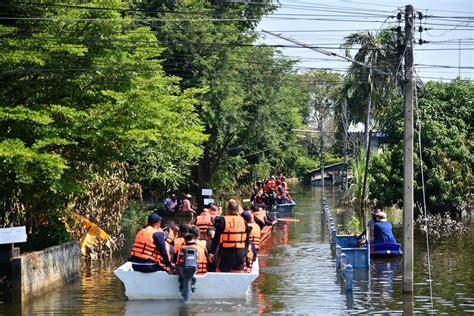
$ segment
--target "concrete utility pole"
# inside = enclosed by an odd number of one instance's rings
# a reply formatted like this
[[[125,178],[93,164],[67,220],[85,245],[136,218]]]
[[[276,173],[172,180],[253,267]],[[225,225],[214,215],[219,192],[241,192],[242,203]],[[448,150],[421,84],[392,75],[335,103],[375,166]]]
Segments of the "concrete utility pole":
[[[413,293],[413,232],[414,202],[413,179],[413,90],[414,86],[413,79],[413,66],[414,62],[413,49],[414,13],[414,9],[412,5],[407,5],[405,11],[405,34],[406,46],[404,58],[405,60],[405,97],[404,120],[404,166],[403,211],[404,237],[403,274],[403,293]]]
[[[321,178],[321,188],[322,186],[321,195],[321,205],[323,206],[325,184],[324,177],[325,173],[324,158],[324,131],[323,126],[324,118],[322,114],[322,112],[320,112],[320,146],[321,154],[320,158]]]

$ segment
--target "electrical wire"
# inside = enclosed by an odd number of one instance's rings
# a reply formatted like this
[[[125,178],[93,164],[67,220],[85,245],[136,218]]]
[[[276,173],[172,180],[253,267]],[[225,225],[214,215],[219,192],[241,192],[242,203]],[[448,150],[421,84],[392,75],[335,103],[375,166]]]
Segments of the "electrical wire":
[[[429,285],[430,293],[431,313],[435,312],[434,311],[433,300],[433,293],[431,265],[430,249],[429,240],[429,223],[427,215],[426,191],[425,187],[424,172],[423,167],[422,144],[421,138],[422,128],[419,111],[417,90],[415,87],[414,97],[415,101],[416,124],[418,128],[418,141],[419,151],[420,169],[422,186],[423,204],[423,214],[425,223],[426,235],[426,243],[427,253]]]

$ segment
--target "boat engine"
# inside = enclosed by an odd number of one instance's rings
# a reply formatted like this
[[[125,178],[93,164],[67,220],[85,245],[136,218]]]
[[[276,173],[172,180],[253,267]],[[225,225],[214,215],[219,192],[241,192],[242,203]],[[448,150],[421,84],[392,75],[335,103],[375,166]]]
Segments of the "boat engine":
[[[183,256],[180,263],[178,270],[179,276],[179,288],[185,302],[189,301],[190,295],[190,291],[194,293],[194,286],[196,281],[195,277],[194,277],[197,271],[198,262],[197,261],[197,253],[196,249],[184,249]]]

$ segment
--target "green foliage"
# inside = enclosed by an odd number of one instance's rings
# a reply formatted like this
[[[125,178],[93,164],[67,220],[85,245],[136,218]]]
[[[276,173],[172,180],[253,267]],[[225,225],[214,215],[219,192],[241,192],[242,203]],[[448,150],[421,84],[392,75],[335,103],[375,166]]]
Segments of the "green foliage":
[[[193,1],[189,2],[171,1],[158,3],[154,1],[144,1],[137,4],[147,17],[158,17],[159,21],[153,21],[152,26],[163,46],[167,48],[162,54],[166,58],[164,69],[168,74],[182,77],[181,88],[205,88],[208,92],[201,96],[197,112],[209,138],[204,144],[203,155],[194,169],[193,177],[195,182],[189,184],[200,187],[211,186],[215,189],[229,190],[263,176],[263,171],[270,173],[280,171],[291,173],[293,163],[299,153],[295,137],[290,129],[300,126],[302,104],[307,103],[307,96],[304,92],[296,74],[291,70],[293,62],[286,59],[272,49],[251,47],[257,37],[252,32],[262,15],[272,12],[275,8],[270,1],[259,1],[263,5],[209,1]],[[192,11],[193,15],[186,15],[184,19],[176,19],[177,13]],[[231,19],[225,23],[214,22],[211,18],[216,16],[222,19]]]
[[[366,154],[364,150],[361,150],[360,154],[352,161],[351,165],[352,181],[350,185],[349,189],[352,195],[352,201],[360,205],[363,198],[363,185],[365,169],[365,160]],[[371,176],[369,172],[369,183],[371,182],[370,179]]]
[[[65,205],[72,201],[77,201],[80,214],[93,217],[93,221],[111,220],[107,214],[115,214],[119,218],[124,210],[109,199],[111,195],[117,203],[128,200],[135,182],[163,189],[174,188],[185,182],[202,151],[201,144],[206,138],[195,108],[201,105],[197,98],[205,91],[201,89],[182,89],[179,85],[179,78],[165,75],[160,54],[164,51],[156,37],[148,27],[138,25],[122,10],[129,8],[126,2],[96,0],[78,4],[75,0],[36,4],[12,2],[5,8],[11,16],[28,16],[39,19],[3,21],[0,25],[0,82],[0,179],[3,184],[0,193],[3,214],[0,225],[27,224],[34,233],[42,219],[52,214],[60,214]],[[109,182],[121,181],[113,193],[108,194]],[[117,232],[116,227],[104,225],[113,236]],[[109,10],[86,9],[87,7],[105,7]],[[107,204],[94,203],[98,200],[112,202]]]
[[[469,211],[468,202],[472,197],[469,189],[473,184],[473,178],[472,167],[474,162],[472,154],[473,146],[471,131],[472,126],[474,91],[474,85],[468,81],[455,80],[450,83],[431,82],[426,85],[424,90],[419,92],[418,111],[422,127],[422,154],[427,200],[427,208],[429,212],[443,214],[448,211],[453,216],[459,216],[464,211]],[[390,141],[389,146],[381,153],[375,156],[372,166],[371,173],[375,178],[372,188],[372,197],[381,205],[400,204],[402,199],[403,139],[403,127],[402,106],[398,103],[393,103],[384,118],[384,129],[387,133]],[[418,156],[419,148],[415,140],[415,179],[417,184],[415,188],[415,201],[419,206],[422,201],[420,163]]]

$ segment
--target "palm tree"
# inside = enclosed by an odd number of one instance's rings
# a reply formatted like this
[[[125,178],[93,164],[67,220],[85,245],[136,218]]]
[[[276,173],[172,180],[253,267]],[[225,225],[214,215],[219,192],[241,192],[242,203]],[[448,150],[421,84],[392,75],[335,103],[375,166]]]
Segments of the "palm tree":
[[[353,33],[347,36],[341,47],[345,49],[346,56],[352,58],[358,62],[351,64],[342,89],[342,96],[347,99],[349,105],[350,119],[353,123],[364,122],[364,143],[365,153],[365,167],[360,204],[360,212],[362,213],[365,205],[367,181],[367,174],[370,156],[370,125],[374,126],[377,118],[377,113],[383,110],[383,102],[394,95],[396,91],[397,74],[400,66],[401,55],[396,45],[396,41],[397,33],[392,29],[385,29],[378,33],[367,32]],[[351,50],[357,46],[358,48],[357,53],[352,57]],[[362,67],[359,63],[367,65]]]

